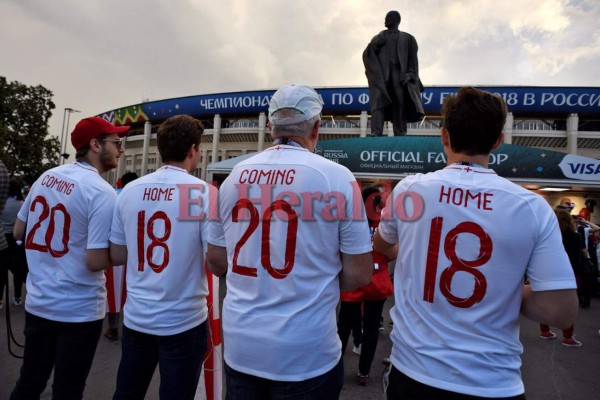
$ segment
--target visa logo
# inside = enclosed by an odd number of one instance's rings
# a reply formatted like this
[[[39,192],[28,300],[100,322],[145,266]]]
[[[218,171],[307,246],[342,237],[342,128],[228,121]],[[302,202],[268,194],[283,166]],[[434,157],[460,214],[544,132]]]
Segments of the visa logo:
[[[586,163],[577,163],[579,164],[568,163],[572,173],[577,174],[587,174],[585,175],[594,174],[600,174],[600,164]]]

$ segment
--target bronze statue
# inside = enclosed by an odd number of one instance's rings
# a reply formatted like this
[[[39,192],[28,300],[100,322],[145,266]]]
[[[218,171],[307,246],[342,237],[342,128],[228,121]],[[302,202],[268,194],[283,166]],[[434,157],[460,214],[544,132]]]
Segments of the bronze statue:
[[[395,136],[402,136],[407,134],[407,122],[415,122],[423,120],[424,114],[421,98],[423,87],[418,75],[418,46],[414,36],[398,30],[401,19],[399,11],[389,11],[384,19],[387,30],[382,31],[372,39],[363,53],[363,61],[369,86],[371,113],[371,136],[382,136],[384,121],[392,121]]]

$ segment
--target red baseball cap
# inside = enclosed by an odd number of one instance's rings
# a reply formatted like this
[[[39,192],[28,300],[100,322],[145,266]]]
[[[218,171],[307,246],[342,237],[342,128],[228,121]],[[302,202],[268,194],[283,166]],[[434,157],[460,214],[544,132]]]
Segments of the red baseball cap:
[[[94,139],[104,134],[118,134],[119,137],[124,137],[130,129],[130,126],[116,126],[100,117],[89,117],[78,122],[71,134],[71,142],[75,149],[78,150],[89,144],[90,140]]]

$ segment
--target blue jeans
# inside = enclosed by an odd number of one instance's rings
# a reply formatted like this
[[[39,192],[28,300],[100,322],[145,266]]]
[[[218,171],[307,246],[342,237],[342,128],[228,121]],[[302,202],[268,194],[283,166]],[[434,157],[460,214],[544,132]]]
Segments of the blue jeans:
[[[122,355],[118,371],[116,389],[112,400],[120,399],[133,400],[138,399],[143,400],[158,363],[161,379],[159,393],[160,399],[193,399],[199,381],[203,359],[207,346],[207,325],[206,321],[196,327],[175,335],[161,336],[147,334],[123,327],[122,344]]]
[[[42,318],[26,312],[26,316],[24,333],[26,338],[23,363],[20,373],[20,377],[11,395],[10,400],[27,399],[38,399],[45,388],[51,373],[54,368],[54,379],[52,387],[54,399],[82,399],[85,383],[90,370],[101,333],[103,320],[89,322],[71,323],[54,321]]]
[[[429,386],[412,379],[404,374],[391,365],[391,370],[389,376],[389,385],[386,390],[387,400],[492,400],[492,398],[486,398],[457,393]],[[516,396],[499,398],[493,398],[499,400],[526,400],[525,394]]]
[[[322,375],[302,381],[297,382],[281,381],[275,381],[254,376],[242,373],[231,368],[225,363],[226,383],[226,400],[322,400],[322,399],[333,400],[338,399],[343,385],[344,377],[344,372],[342,358],[334,368]]]

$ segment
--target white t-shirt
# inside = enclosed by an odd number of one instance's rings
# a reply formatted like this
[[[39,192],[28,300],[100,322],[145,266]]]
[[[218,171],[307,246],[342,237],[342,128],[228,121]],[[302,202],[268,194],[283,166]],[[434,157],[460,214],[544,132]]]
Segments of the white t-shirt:
[[[219,189],[219,212],[222,222],[211,224],[209,242],[227,249],[229,265],[227,276],[227,293],[223,306],[224,358],[228,365],[238,371],[256,376],[279,381],[300,381],[324,374],[337,364],[341,356],[341,344],[337,334],[335,308],[340,298],[339,275],[342,269],[340,253],[361,254],[372,250],[362,199],[354,178],[348,169],[298,147],[289,145],[276,145],[237,165]]]
[[[387,243],[399,243],[399,252],[394,275],[395,289],[395,306],[390,312],[394,325],[392,333],[392,364],[408,376],[427,385],[455,392],[484,397],[507,397],[522,394],[524,389],[520,373],[522,347],[519,340],[519,315],[525,273],[530,281],[532,290],[539,291],[576,288],[574,275],[563,246],[555,214],[544,199],[498,176],[491,169],[453,164],[439,171],[407,177],[397,185],[383,212],[379,228],[380,235]],[[392,206],[396,217],[390,220]]]
[[[107,249],[110,227],[116,194],[110,185],[100,176],[95,168],[84,162],[75,162],[48,170],[35,182],[18,215],[19,220],[27,222],[26,235],[24,240],[29,270],[27,281],[26,310],[34,315],[51,320],[65,322],[88,322],[104,318],[106,303],[105,276],[103,272],[91,272],[86,265],[87,249]]]
[[[209,207],[209,184],[189,174],[183,169],[172,166],[163,166],[155,172],[135,180],[127,185],[118,196],[112,222],[110,242],[128,247],[126,276],[127,298],[124,309],[124,323],[128,328],[144,333],[162,336],[177,334],[198,326],[207,319],[206,297],[208,293],[204,256],[207,246]]]

